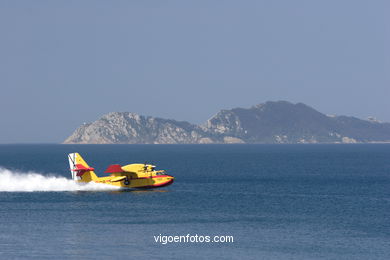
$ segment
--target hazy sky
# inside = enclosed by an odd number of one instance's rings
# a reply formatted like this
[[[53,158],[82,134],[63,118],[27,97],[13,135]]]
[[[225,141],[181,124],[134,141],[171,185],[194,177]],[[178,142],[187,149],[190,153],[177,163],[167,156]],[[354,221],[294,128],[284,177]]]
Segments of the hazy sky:
[[[138,1],[92,0],[36,1],[1,0],[0,8],[0,143],[61,142],[84,122],[94,121],[106,113],[114,111],[128,111],[148,115],[202,123],[221,109],[250,106],[270,100],[283,100],[305,103],[324,113],[350,115],[359,117],[376,116],[379,120],[390,121],[390,1],[325,0],[245,1],[182,1]]]

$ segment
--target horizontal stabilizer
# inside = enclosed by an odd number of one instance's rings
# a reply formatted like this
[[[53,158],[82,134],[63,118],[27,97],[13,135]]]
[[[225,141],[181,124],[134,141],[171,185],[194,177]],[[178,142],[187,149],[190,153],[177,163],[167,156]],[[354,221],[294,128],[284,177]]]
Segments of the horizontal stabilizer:
[[[122,165],[116,164],[115,164],[108,166],[108,167],[105,171],[105,173],[119,173],[124,172],[121,166]]]
[[[80,176],[84,174],[85,172],[90,171],[94,171],[94,168],[90,167],[85,167],[85,166],[81,164],[77,164],[75,165],[76,167],[71,171],[73,171],[77,172],[77,176]]]

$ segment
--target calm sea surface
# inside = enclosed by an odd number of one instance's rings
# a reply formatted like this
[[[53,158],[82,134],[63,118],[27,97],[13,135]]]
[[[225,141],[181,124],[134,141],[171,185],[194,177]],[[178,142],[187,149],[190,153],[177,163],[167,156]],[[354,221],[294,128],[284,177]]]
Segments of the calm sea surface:
[[[390,145],[372,145],[0,145],[0,259],[34,258],[39,259],[125,259],[129,258],[154,259],[390,259]],[[109,164],[117,163],[124,164],[139,162],[153,163],[177,178],[171,186],[149,191],[134,191],[126,192],[88,188],[78,191],[74,183],[64,178],[71,179],[66,155],[71,152],[79,152],[100,176]],[[234,243],[156,243],[154,237],[161,235],[234,236]]]

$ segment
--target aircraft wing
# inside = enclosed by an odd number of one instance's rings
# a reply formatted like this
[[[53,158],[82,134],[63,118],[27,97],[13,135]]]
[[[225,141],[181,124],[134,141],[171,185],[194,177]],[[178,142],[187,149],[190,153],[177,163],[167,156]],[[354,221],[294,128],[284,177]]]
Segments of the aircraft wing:
[[[126,179],[127,176],[117,176],[119,177],[115,177],[111,179],[111,182],[118,182],[123,180]]]
[[[108,167],[105,171],[105,173],[119,173],[124,172],[122,168],[121,169],[121,165],[117,164],[112,165],[108,166]]]

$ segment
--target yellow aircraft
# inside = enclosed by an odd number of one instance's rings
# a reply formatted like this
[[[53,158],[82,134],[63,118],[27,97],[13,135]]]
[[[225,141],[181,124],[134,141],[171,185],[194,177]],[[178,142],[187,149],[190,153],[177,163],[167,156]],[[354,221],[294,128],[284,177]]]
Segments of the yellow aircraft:
[[[127,188],[151,188],[167,186],[173,183],[175,177],[168,175],[166,175],[164,170],[155,171],[155,165],[145,164],[131,164],[124,166],[117,164],[111,165],[106,169],[105,173],[111,174],[106,177],[99,177],[95,174],[94,169],[88,165],[80,155],[79,153],[72,153],[68,155],[72,179],[78,182],[93,182],[107,184]]]

